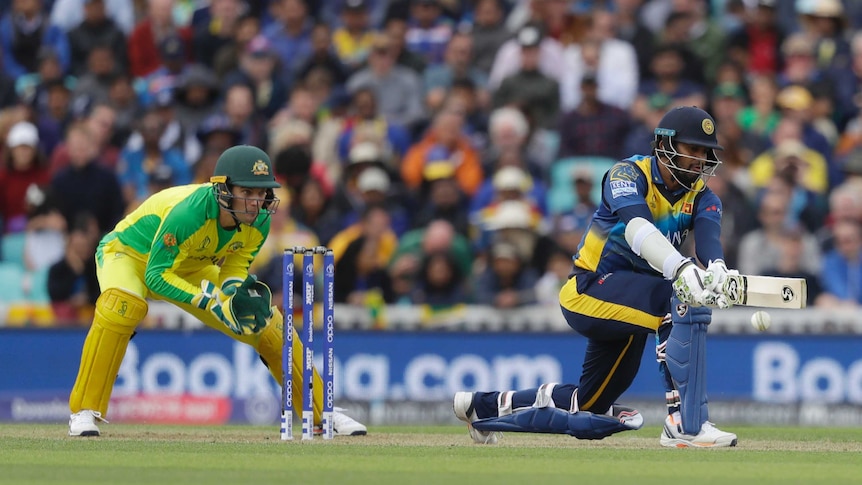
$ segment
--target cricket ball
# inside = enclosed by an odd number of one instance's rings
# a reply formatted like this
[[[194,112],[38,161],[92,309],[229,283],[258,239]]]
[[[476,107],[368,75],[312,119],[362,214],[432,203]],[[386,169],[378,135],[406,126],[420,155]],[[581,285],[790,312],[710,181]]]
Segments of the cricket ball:
[[[771,323],[771,317],[769,313],[761,310],[756,312],[752,314],[751,319],[751,325],[757,330],[762,332],[768,329]]]

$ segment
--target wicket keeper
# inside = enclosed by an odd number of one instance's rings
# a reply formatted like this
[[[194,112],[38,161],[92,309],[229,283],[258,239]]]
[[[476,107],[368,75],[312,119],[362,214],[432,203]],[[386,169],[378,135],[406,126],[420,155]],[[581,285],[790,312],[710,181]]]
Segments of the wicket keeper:
[[[725,447],[737,445],[737,435],[719,430],[709,421],[705,377],[705,338],[713,307],[726,308],[730,305],[722,289],[728,274],[720,243],[721,201],[706,185],[704,178],[712,176],[719,164],[714,119],[697,107],[680,107],[667,112],[655,130],[652,156],[637,155],[616,163],[603,177],[602,202],[578,248],[571,276],[560,292],[560,306],[570,327],[589,339],[578,384],[549,383],[529,390],[496,392],[457,392],[454,398],[455,415],[467,423],[472,438],[479,443],[496,443],[498,431],[564,433],[587,439],[599,439],[620,431],[641,428],[644,419],[636,410],[615,403],[636,377],[648,335],[657,334],[657,357],[666,382],[668,413],[659,443],[668,447]],[[689,234],[694,234],[697,259],[708,267],[704,270],[677,250]]]
[[[97,300],[94,319],[84,343],[79,372],[70,396],[69,436],[100,436],[97,421],[105,421],[113,385],[130,339],[148,310],[147,298],[168,301],[197,318],[208,326],[252,347],[257,351],[277,382],[282,383],[283,315],[272,305],[270,289],[248,273],[248,269],[268,235],[271,217],[276,211],[279,201],[273,193],[278,186],[269,156],[257,147],[242,145],[226,149],[218,159],[210,183],[173,187],[155,194],[122,220],[101,241],[96,251],[97,273],[101,293]],[[333,423],[336,435],[365,435],[366,427],[340,412],[334,412]],[[294,335],[293,387],[302,389],[301,357],[303,353],[301,339]],[[319,375],[314,372],[314,420],[319,426],[322,407],[322,386]],[[302,393],[297,393],[298,409],[302,409]]]

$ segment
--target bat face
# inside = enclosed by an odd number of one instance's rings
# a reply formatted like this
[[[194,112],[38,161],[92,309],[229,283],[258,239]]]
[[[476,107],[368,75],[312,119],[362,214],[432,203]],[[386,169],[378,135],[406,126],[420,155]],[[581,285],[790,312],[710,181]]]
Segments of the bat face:
[[[734,305],[753,306],[772,308],[800,309],[806,307],[807,295],[807,285],[805,280],[801,278],[790,278],[747,275],[731,275],[725,285],[725,295]]]

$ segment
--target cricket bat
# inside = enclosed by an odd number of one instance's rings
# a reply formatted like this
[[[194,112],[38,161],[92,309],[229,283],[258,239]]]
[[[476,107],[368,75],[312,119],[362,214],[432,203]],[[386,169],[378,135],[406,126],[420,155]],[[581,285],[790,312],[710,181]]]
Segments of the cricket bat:
[[[807,299],[807,285],[804,278],[794,278],[748,275],[729,275],[728,280],[725,284],[725,296],[735,305],[775,308],[796,309],[805,308]]]

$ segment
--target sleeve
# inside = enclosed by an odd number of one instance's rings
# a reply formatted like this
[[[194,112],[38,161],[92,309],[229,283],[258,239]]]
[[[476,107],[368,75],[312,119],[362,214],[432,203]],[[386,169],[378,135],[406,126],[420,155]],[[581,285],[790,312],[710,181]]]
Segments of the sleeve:
[[[723,248],[720,242],[722,205],[720,199],[710,191],[705,191],[695,204],[695,216],[693,221],[696,253],[697,259],[706,266],[711,261],[724,258]]]
[[[177,275],[175,271],[189,255],[192,248],[190,240],[191,235],[198,231],[205,220],[198,218],[197,224],[191,224],[187,212],[193,209],[197,209],[203,214],[203,208],[182,205],[171,210],[162,222],[152,243],[145,271],[145,282],[150,291],[170,300],[185,303],[190,303],[195,295],[199,293],[199,288]]]
[[[646,201],[647,185],[648,181],[640,169],[630,162],[622,161],[615,164],[603,178],[602,197],[603,202],[612,213],[618,213],[622,209],[632,206],[640,206],[648,212]],[[653,221],[651,214],[647,220]]]

